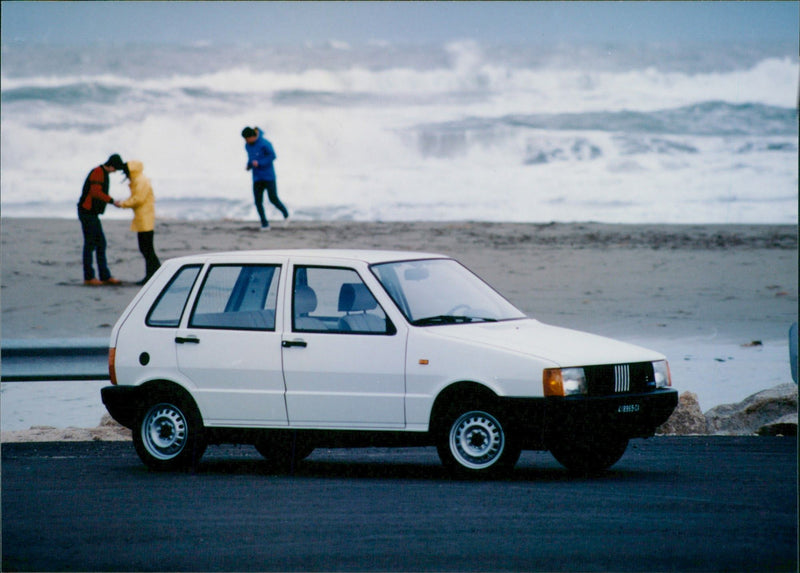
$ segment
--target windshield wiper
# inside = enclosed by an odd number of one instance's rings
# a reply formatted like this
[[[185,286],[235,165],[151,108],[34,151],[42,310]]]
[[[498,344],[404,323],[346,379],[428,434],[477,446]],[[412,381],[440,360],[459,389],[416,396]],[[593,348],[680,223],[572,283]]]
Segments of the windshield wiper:
[[[438,315],[419,319],[410,322],[413,326],[422,326],[442,324],[452,324],[478,322],[496,322],[496,319],[490,318],[463,316],[447,315]]]

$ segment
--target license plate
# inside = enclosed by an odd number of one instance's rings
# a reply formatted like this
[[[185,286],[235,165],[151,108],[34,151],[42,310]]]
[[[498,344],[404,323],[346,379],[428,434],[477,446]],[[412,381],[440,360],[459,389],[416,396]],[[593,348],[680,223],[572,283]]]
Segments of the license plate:
[[[635,413],[640,411],[640,404],[636,403],[634,404],[624,404],[619,406],[617,411],[624,414],[627,413]]]

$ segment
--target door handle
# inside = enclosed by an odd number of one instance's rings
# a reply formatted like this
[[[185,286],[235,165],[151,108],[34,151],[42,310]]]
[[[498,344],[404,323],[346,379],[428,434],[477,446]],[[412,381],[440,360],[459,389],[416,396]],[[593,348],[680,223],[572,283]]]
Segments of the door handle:
[[[303,340],[283,340],[281,344],[283,348],[297,347],[301,347],[303,348],[307,347],[307,342]]]
[[[180,344],[187,343],[199,344],[200,342],[199,338],[198,338],[194,336],[189,336],[185,337],[177,336],[176,335],[175,342]]]

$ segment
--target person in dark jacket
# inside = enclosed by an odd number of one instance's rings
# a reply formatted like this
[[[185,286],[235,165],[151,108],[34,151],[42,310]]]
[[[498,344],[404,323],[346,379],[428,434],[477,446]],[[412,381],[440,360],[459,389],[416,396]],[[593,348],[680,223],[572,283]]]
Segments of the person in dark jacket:
[[[106,257],[106,242],[99,216],[104,213],[107,204],[115,202],[108,194],[109,186],[109,173],[124,169],[124,163],[118,154],[112,154],[105,163],[92,169],[85,180],[81,196],[77,206],[78,210],[78,217],[81,223],[84,241],[83,256],[84,284],[89,286],[110,285],[117,285],[122,282],[112,276],[108,267]],[[95,276],[93,266],[93,259],[96,255],[99,279]]]
[[[273,163],[277,156],[270,142],[264,138],[260,128],[245,127],[242,132],[242,136],[246,141],[245,147],[248,157],[246,169],[252,171],[254,200],[261,222],[262,230],[268,229],[269,225],[265,212],[263,204],[264,191],[266,190],[270,201],[283,215],[284,219],[288,219],[289,215],[288,211],[278,197],[276,179]]]

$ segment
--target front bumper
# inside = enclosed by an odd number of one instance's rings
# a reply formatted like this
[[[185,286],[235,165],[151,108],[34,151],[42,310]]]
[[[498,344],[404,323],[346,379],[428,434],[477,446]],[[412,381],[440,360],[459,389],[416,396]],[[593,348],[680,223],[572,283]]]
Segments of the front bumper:
[[[671,389],[662,389],[641,393],[631,393],[592,397],[583,396],[528,399],[507,399],[504,405],[505,413],[510,419],[515,432],[526,449],[547,449],[548,444],[568,436],[605,436],[631,438],[653,436],[657,427],[669,418],[678,403],[678,391]]]
[[[617,436],[631,438],[652,436],[656,428],[667,420],[677,406],[679,393],[671,388],[642,393],[592,397],[546,398],[546,436],[568,433],[576,434],[609,433]]]

